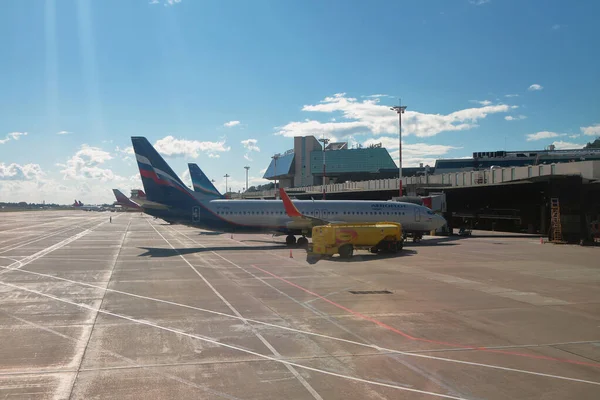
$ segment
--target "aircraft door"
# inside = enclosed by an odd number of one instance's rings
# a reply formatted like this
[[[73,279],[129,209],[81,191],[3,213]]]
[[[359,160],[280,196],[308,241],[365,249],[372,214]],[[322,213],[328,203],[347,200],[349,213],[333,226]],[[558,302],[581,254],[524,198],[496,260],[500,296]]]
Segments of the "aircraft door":
[[[420,208],[416,207],[414,209],[415,222],[420,222],[421,218],[420,212]]]
[[[324,219],[326,220],[329,216],[328,210],[324,209],[322,210],[318,210],[319,216],[319,218]]]
[[[200,222],[200,207],[196,206],[192,208],[192,221],[195,222]]]

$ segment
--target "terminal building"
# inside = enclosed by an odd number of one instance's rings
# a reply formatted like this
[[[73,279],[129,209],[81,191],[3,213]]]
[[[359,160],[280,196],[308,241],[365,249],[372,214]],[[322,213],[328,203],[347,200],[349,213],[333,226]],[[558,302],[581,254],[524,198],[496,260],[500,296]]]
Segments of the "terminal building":
[[[465,225],[476,229],[536,233],[554,238],[556,221],[560,221],[560,236],[567,242],[586,240],[592,235],[600,237],[597,226],[600,219],[600,148],[557,150],[552,146],[540,151],[510,151],[476,152],[469,158],[437,160],[434,167],[423,166],[403,169],[403,196],[426,196],[438,193],[445,193],[446,206],[442,212],[451,230]],[[280,187],[293,188],[294,197],[301,199],[320,199],[322,193],[327,193],[327,199],[388,200],[398,196],[399,181],[397,167],[384,147],[349,148],[347,143],[329,143],[324,149],[315,137],[294,137],[294,148],[273,158],[264,175],[266,179],[280,181]],[[246,198],[275,198],[275,189],[247,194]],[[323,156],[326,162],[325,179],[323,172]]]
[[[263,177],[269,180],[278,180],[280,187],[300,187],[336,183],[398,177],[398,168],[386,149],[379,145],[364,147],[349,148],[347,142],[338,142],[328,143],[324,149],[321,144],[314,136],[294,137],[294,148],[273,157]]]
[[[324,149],[319,140],[312,136],[294,137],[294,148],[274,156],[262,178],[279,182],[278,186],[286,188],[295,188],[326,184],[398,178],[398,168],[386,149],[377,144],[367,147],[349,148],[347,142],[328,143]],[[474,152],[471,158],[438,159],[433,167],[422,164],[418,167],[403,167],[403,177],[408,177],[488,170],[496,168],[505,168],[600,160],[600,149],[583,149],[557,150],[551,144],[547,149],[536,151],[502,151]]]
[[[504,151],[482,152],[474,152],[472,158],[452,159],[440,159],[436,161],[434,170],[436,174],[460,172],[479,171],[496,167],[500,168],[530,166],[590,160],[600,160],[600,149],[584,149],[556,150],[554,146],[550,145],[547,149],[539,151]]]

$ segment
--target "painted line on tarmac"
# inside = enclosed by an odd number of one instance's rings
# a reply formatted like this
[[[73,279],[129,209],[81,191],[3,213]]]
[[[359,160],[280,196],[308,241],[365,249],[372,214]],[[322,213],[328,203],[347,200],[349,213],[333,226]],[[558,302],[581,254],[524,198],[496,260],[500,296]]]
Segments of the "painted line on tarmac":
[[[281,358],[281,354],[254,328],[230,302],[226,300],[224,296],[214,288],[214,286],[189,262],[155,227],[148,219],[148,222],[156,232],[180,257],[204,282],[227,306],[234,314],[241,318],[244,323],[249,326],[255,335],[276,357]],[[315,389],[290,365],[286,365],[286,367],[289,371],[316,400],[324,400]]]
[[[100,348],[99,351],[131,364],[126,366],[121,366],[114,368],[100,368],[96,369],[80,368],[79,371],[92,371],[120,369],[135,368],[141,368],[153,374],[167,378],[184,384],[188,386],[197,388],[212,394],[232,400],[242,400],[238,398],[197,384],[179,377],[175,375],[164,372],[160,372],[154,367],[164,367],[160,364],[150,365],[143,365],[138,363],[134,360],[112,351]],[[88,342],[84,340],[71,337],[55,330],[15,316],[3,310],[0,310],[4,314],[21,322],[57,336],[77,344],[78,345],[83,345],[87,348]],[[63,373],[67,372],[74,373],[78,372],[78,369],[61,369],[57,370],[34,370],[0,373],[0,376],[43,374]],[[73,382],[77,381],[74,378]]]
[[[37,237],[21,243],[7,246],[0,248],[0,254],[2,254],[15,249],[46,239],[78,228],[82,228],[78,225],[73,226],[65,227],[59,229],[59,230],[55,231],[45,234],[41,237]],[[96,222],[97,218],[90,222]]]
[[[333,325],[344,331],[365,343],[370,344],[370,341],[351,331],[336,321],[334,317],[313,307],[312,305],[303,303],[272,285],[268,282],[255,274],[251,271],[239,265],[220,254],[212,250],[211,253],[261,282],[272,289],[295,303],[327,321]],[[428,381],[433,383],[445,390],[450,394],[459,397],[466,397],[465,394],[459,392],[450,384],[445,382],[443,378],[437,372],[428,370],[412,363],[405,359],[399,358],[398,354],[388,354],[382,353],[384,356],[389,357],[422,377]],[[184,233],[172,227],[170,229],[194,243],[206,249],[205,245],[194,240]],[[284,320],[286,319],[273,310],[274,313]]]
[[[290,299],[303,307],[307,308],[316,314],[321,316],[336,326],[354,336],[368,343],[355,342],[357,345],[370,346],[367,340],[350,331],[333,320],[327,314],[323,313],[309,304],[302,303],[293,297],[275,287],[260,277],[242,267],[218,253],[214,251],[210,251],[215,255],[242,270],[276,291]],[[175,232],[178,233],[194,243],[203,247],[203,248],[207,248],[206,246],[196,241],[185,234],[171,227],[169,228]],[[451,344],[455,347],[460,347],[460,350],[477,350],[481,347],[476,348]],[[532,371],[520,370],[515,369],[514,371],[533,374],[537,374],[550,377],[551,375],[540,373],[536,373]],[[510,368],[491,365],[487,365],[488,367],[509,370]],[[438,358],[439,360],[452,361],[459,361],[450,359]],[[600,383],[589,381],[584,381],[587,383],[598,384],[600,385]],[[501,351],[489,349],[488,352],[501,352]],[[394,351],[398,353],[407,355],[412,353],[405,353]],[[377,345],[373,345],[373,348],[380,349]],[[422,341],[429,341],[428,339],[422,339]],[[479,366],[483,366],[487,364],[479,364]],[[443,385],[441,381],[436,383]],[[471,363],[472,365],[476,365],[478,363]],[[452,388],[446,387],[449,391]],[[430,377],[429,379],[434,379],[434,377]],[[585,365],[589,363],[581,363]],[[560,376],[552,376],[558,378]],[[526,354],[525,357],[530,356]],[[516,354],[511,352],[512,355]]]
[[[596,385],[600,387],[600,382],[590,381],[558,375],[547,374],[538,372],[494,365],[453,359],[422,354],[412,351],[402,351],[337,337],[298,329],[253,319],[238,316],[221,312],[161,299],[108,288],[88,283],[37,272],[22,269],[17,272],[25,273],[89,287],[140,299],[147,300],[192,310],[234,319],[247,321],[253,323],[296,333],[308,335],[373,349],[383,353],[397,354],[406,356],[447,362],[501,370],[563,380]],[[547,346],[558,345],[562,343],[553,343],[549,344],[529,345],[532,346]],[[443,350],[418,350],[423,353],[441,351]],[[582,342],[566,342],[569,343],[599,343],[600,341]],[[451,349],[455,351],[471,349]]]
[[[107,221],[104,221],[91,228],[85,230],[62,241],[39,251],[21,260],[17,261],[9,265],[4,271],[0,271],[0,275],[8,272],[13,270],[17,270],[28,264],[37,260],[54,251],[63,247],[84,236],[88,234],[100,226],[107,223]],[[15,267],[14,266],[15,264],[19,264]]]
[[[368,316],[348,308],[309,290],[271,272],[254,265],[251,266],[256,269],[279,280],[316,297],[359,318],[372,322],[383,328],[398,334],[410,340],[456,347],[466,350],[472,350],[518,356],[528,358],[545,360],[600,368],[600,364],[560,358],[507,351],[474,346],[467,346],[460,344],[446,342],[416,337]]]
[[[69,391],[69,400],[73,397],[75,386],[80,374],[90,341],[91,341],[93,331],[98,319],[99,313],[96,313],[93,317],[93,321],[89,330],[87,333],[87,339],[83,339],[84,347],[73,356],[73,361],[77,364],[77,370]],[[101,308],[105,301],[107,291],[105,290],[109,285],[119,256],[122,250],[127,236],[127,232],[131,224],[131,218],[128,223],[118,248],[111,263],[111,264],[106,281],[106,285],[104,286],[103,295],[98,308]],[[82,335],[85,335],[85,331],[82,331]],[[110,220],[112,223],[112,216]],[[79,361],[76,361],[78,357]]]
[[[0,284],[5,286],[35,294],[78,307],[130,321],[135,323],[152,327],[165,331],[184,336],[249,354],[268,360],[310,371],[322,374],[362,383],[395,389],[403,391],[428,395],[435,397],[452,399],[457,400],[468,400],[467,398],[454,396],[428,391],[410,388],[356,377],[292,362],[263,354],[237,346],[224,343],[215,339],[163,326],[144,320],[137,319],[129,316],[112,312],[76,302],[10,283],[0,281]]]

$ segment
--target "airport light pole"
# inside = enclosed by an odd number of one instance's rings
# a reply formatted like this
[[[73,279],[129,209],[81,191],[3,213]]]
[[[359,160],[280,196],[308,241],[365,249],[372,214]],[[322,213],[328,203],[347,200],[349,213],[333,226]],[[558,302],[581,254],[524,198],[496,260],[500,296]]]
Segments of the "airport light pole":
[[[324,138],[318,140],[323,143],[323,179],[322,186],[323,196],[323,200],[327,199],[326,198],[326,189],[325,185],[326,175],[326,155],[325,151],[326,147],[330,140],[330,139],[322,137]]]
[[[399,117],[399,161],[398,165],[399,171],[399,196],[402,197],[402,115],[405,111],[407,107],[400,105],[396,106],[390,108],[390,110],[397,112]],[[401,99],[400,102],[401,105]]]
[[[245,166],[244,168],[246,171],[246,186],[245,191],[249,190],[248,189],[248,172],[250,168],[250,166]]]
[[[274,185],[275,199],[277,199],[278,188],[277,187],[277,160],[280,156],[279,152],[278,154],[276,154],[271,157],[274,161]]]
[[[228,184],[226,183],[228,183],[228,179],[230,176],[229,174],[225,174],[224,176],[226,181],[225,196],[226,196],[228,192],[228,187],[227,189]]]

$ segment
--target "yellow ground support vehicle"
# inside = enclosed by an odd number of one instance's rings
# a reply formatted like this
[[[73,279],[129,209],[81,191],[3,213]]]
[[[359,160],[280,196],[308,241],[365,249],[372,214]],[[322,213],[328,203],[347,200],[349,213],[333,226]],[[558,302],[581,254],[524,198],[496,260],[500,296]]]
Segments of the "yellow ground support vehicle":
[[[401,250],[403,246],[403,239],[402,228],[399,223],[389,222],[381,222],[377,223],[365,223],[331,224],[313,227],[312,232],[312,244],[309,245],[308,252],[309,256],[330,256],[338,253],[343,258],[351,258],[355,249],[365,249],[369,250],[373,253],[377,253],[381,251],[395,253]]]

